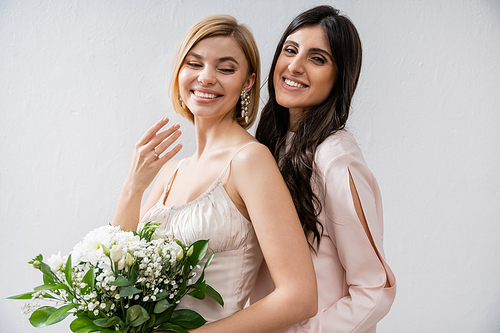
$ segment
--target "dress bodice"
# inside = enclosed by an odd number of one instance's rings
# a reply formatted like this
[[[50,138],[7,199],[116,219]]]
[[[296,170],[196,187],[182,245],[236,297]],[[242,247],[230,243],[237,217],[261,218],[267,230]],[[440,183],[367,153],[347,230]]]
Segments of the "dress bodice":
[[[202,194],[196,199],[178,207],[166,207],[164,203],[179,168],[182,164],[183,160],[179,162],[172,178],[166,187],[158,202],[146,213],[141,222],[156,221],[161,223],[160,228],[183,243],[188,245],[200,239],[209,239],[207,256],[200,264],[201,268],[210,254],[215,253],[213,260],[205,271],[206,282],[221,294],[225,303],[223,308],[208,296],[202,301],[189,296],[184,297],[178,308],[187,308],[197,311],[209,322],[226,317],[244,308],[255,282],[258,270],[262,260],[262,254],[251,222],[242,215],[230,198],[222,184],[222,180],[229,167],[234,156],[247,145],[243,145],[231,158],[224,169],[214,183]]]

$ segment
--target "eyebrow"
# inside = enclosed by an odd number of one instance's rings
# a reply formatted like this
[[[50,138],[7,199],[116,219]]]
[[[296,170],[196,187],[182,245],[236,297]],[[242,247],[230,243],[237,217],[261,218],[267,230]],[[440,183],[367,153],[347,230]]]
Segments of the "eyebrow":
[[[234,57],[230,56],[225,56],[217,59],[217,62],[222,62],[229,61],[234,63],[239,66],[240,65],[239,63]],[[193,52],[189,52],[186,56],[192,56],[200,60],[204,60],[202,56],[198,54]]]
[[[320,48],[311,48],[307,51],[312,52],[317,52],[321,53],[325,55],[333,62],[335,62],[331,54],[325,50]],[[290,40],[286,40],[284,44],[291,44],[298,48],[300,47],[298,43],[294,41]]]

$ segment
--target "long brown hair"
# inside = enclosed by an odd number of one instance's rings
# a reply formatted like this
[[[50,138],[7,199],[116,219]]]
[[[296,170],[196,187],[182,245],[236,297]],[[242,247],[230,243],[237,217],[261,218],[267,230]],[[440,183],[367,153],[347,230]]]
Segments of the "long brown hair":
[[[269,100],[263,109],[256,133],[256,138],[268,147],[274,156],[290,192],[311,249],[316,241],[318,245],[324,228],[317,218],[322,208],[321,202],[312,189],[311,180],[316,149],[327,137],[344,128],[348,117],[352,98],[358,82],[361,67],[362,49],[358,33],[354,25],[347,17],[340,14],[338,10],[330,6],[319,6],[299,14],[285,30],[276,49],[268,79]],[[338,72],[332,89],[327,99],[307,112],[300,121],[288,151],[283,155],[289,121],[289,110],[277,103],[273,78],[276,64],[281,53],[287,37],[298,29],[309,26],[321,26],[326,33]]]

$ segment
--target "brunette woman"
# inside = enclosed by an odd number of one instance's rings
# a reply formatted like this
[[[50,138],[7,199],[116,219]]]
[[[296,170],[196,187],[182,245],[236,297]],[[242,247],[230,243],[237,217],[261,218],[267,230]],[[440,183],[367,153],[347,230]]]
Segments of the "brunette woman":
[[[194,155],[180,161],[167,162],[179,151],[180,145],[168,150],[180,134],[177,123],[162,132],[161,128],[168,123],[164,118],[151,128],[136,145],[132,165],[122,190],[113,223],[127,230],[136,229],[139,221],[158,220],[165,231],[187,245],[201,239],[209,239],[209,252],[215,252],[215,257],[205,272],[206,281],[222,295],[225,304],[223,308],[209,297],[200,300],[187,296],[181,301],[179,308],[190,308],[200,313],[209,323],[195,332],[275,332],[314,315],[317,307],[317,292],[313,266],[307,243],[291,198],[273,157],[265,146],[258,143],[246,130],[255,120],[259,97],[259,55],[253,36],[245,26],[240,25],[231,16],[215,16],[203,20],[194,26],[185,37],[178,53],[171,83],[171,95],[175,110],[193,122],[195,129],[197,146]],[[266,260],[276,285],[274,292],[248,308],[244,308],[255,282],[262,258]],[[164,164],[165,165],[142,209],[140,205],[143,194]],[[281,235],[284,226],[287,230],[286,236]]]
[[[387,314],[395,296],[395,277],[385,260],[382,242],[382,206],[379,188],[373,175],[368,168],[353,135],[344,129],[349,114],[351,101],[357,85],[361,67],[362,50],[357,30],[349,19],[330,6],[319,6],[297,16],[286,29],[276,49],[268,80],[269,100],[263,110],[255,137],[270,149],[289,188],[311,250],[317,278],[319,296],[317,315],[284,331],[318,333],[375,332],[377,323]],[[272,280],[263,265],[252,302],[273,290]]]

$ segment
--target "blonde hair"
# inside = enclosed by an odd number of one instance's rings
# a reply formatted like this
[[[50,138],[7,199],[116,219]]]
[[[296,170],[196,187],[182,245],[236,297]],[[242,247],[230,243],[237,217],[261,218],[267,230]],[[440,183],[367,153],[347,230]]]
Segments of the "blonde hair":
[[[249,93],[250,99],[250,104],[248,107],[248,123],[241,116],[241,104],[238,102],[236,106],[235,117],[239,124],[246,129],[250,127],[256,119],[258,111],[260,88],[260,58],[258,48],[254,38],[251,32],[245,25],[239,24],[234,17],[227,15],[218,15],[203,19],[192,27],[185,36],[177,53],[173,72],[170,83],[170,97],[172,100],[175,111],[192,122],[194,122],[194,117],[192,113],[184,104],[180,96],[178,76],[185,58],[188,53],[197,43],[206,38],[218,36],[233,37],[241,48],[245,56],[249,66],[249,71],[248,75],[255,73],[255,81]]]

